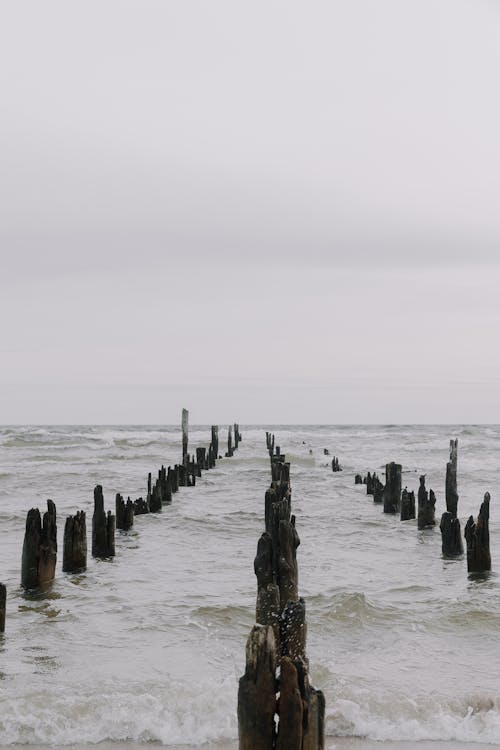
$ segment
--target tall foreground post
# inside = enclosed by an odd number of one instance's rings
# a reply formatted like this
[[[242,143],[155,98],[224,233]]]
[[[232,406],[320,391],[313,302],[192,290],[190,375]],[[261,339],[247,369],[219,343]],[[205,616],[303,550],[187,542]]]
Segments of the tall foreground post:
[[[189,414],[188,410],[183,408],[182,411],[182,461],[184,465],[187,456],[188,450],[188,428]]]
[[[386,464],[386,482],[384,492],[384,513],[396,513],[400,512],[401,504],[402,472],[402,466],[393,462]]]
[[[245,673],[240,680],[238,698],[239,750],[324,750],[324,724],[325,706],[323,694],[310,686],[308,675],[308,662],[306,654],[306,639],[307,629],[305,603],[298,593],[298,573],[296,550],[300,542],[296,529],[295,517],[291,515],[290,465],[282,454],[274,454],[274,437],[267,434],[266,439],[271,459],[272,481],[265,497],[265,530],[258,542],[254,568],[257,579],[256,624],[250,634],[247,644]]]
[[[54,579],[57,556],[57,540],[56,507],[50,498],[47,502],[48,509],[43,516],[43,523],[38,508],[32,508],[27,515],[25,535],[23,544],[21,582],[23,587],[27,589],[37,588],[46,584]]]

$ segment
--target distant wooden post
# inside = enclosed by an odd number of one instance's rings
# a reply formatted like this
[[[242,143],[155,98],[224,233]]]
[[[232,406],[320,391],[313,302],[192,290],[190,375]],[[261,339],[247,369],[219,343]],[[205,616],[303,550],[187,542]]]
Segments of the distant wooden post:
[[[415,518],[415,496],[413,491],[408,492],[407,488],[405,487],[402,493],[401,498],[401,521],[409,520]]]
[[[453,517],[457,517],[457,506],[458,502],[457,483],[457,465],[458,439],[450,440],[450,460],[447,464],[446,469],[446,505],[447,511],[451,513]]]
[[[237,423],[234,423],[234,450],[238,450],[239,440],[239,427]]]
[[[402,466],[393,462],[386,464],[386,481],[384,493],[384,513],[397,513],[400,511],[401,501],[402,470]]]
[[[63,572],[79,572],[85,570],[87,566],[87,546],[86,523],[86,516],[84,511],[77,511],[76,515],[67,517],[65,522],[63,552]]]
[[[228,428],[228,444],[227,442],[228,448],[225,457],[232,457],[233,455],[232,440],[232,428],[231,424]]]
[[[489,512],[490,494],[486,491],[478,516],[477,523],[474,523],[473,516],[470,516],[467,522],[464,533],[467,545],[467,565],[469,573],[479,573],[486,572],[491,570],[491,559],[489,541]]]
[[[116,528],[120,530],[126,531],[133,527],[134,519],[134,504],[129,497],[126,504],[121,494],[117,493],[115,500]],[[149,487],[150,485],[150,478],[149,480]]]
[[[384,499],[384,495],[385,487],[383,483],[382,483],[376,473],[374,473],[373,478],[372,486],[373,490],[373,499],[374,503],[382,503]]]
[[[94,512],[92,520],[92,556],[100,558],[111,557],[115,555],[115,517],[109,510],[107,516],[104,510],[104,505],[103,490],[101,485],[97,485],[94,490]]]
[[[0,583],[0,633],[3,633],[5,631],[6,609],[6,586],[2,583]]]
[[[188,452],[188,426],[189,414],[188,410],[183,408],[182,411],[182,459],[184,464],[184,462]]]
[[[355,483],[356,485],[364,483],[363,482],[362,477],[360,474],[356,474],[355,477]]]
[[[215,459],[217,459],[219,455],[218,432],[218,426],[212,424],[211,429],[211,443],[213,450]]]
[[[274,746],[275,735],[276,687],[275,675],[277,663],[277,656],[273,630],[271,626],[256,624],[252,629],[246,644],[246,663],[245,674],[239,679],[238,702],[239,750],[271,750]]]
[[[57,556],[57,540],[56,507],[52,500],[47,500],[48,511],[43,515],[43,523],[38,509],[31,509],[27,515],[25,535],[23,545],[21,582],[23,587],[29,589],[36,588],[50,582],[54,579]]]
[[[417,521],[418,529],[421,530],[435,525],[435,505],[436,499],[433,491],[430,489],[430,497],[425,486],[425,475],[421,475],[419,479],[420,483],[418,494],[418,508]]]

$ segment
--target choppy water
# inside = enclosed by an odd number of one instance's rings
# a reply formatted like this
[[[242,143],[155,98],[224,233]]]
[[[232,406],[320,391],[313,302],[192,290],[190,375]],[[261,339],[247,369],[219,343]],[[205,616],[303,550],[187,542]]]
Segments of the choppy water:
[[[60,558],[65,516],[84,508],[90,530],[94,484],[103,484],[106,507],[113,508],[116,491],[134,498],[145,493],[147,472],[180,460],[180,429],[172,427],[0,427],[0,578],[8,587],[6,634],[0,638],[0,744],[19,743],[67,744],[129,739],[194,744],[237,737],[236,707],[237,681],[243,671],[246,638],[254,622],[255,586],[253,559],[263,524],[264,494],[271,478],[265,448],[265,429],[272,429],[291,463],[293,506],[301,541],[298,553],[300,594],[307,600],[308,646],[313,684],[326,692],[327,734],[368,736],[374,739],[457,739],[500,744],[500,687],[497,662],[500,638],[500,542],[496,490],[500,448],[500,426],[281,427],[242,427],[243,441],[233,459],[223,459],[192,488],[181,488],[161,514],[136,517],[132,533],[117,532],[114,561],[90,561],[85,575],[62,574],[60,561],[51,592],[30,599],[20,589],[20,564],[26,512],[33,505],[45,509],[49,496],[57,503]],[[415,522],[387,516],[354,481],[354,473],[381,469],[390,459],[403,463],[403,484],[416,491],[420,472],[437,494],[437,519],[444,509],[444,480],[450,437],[459,437],[459,516],[476,515],[485,491],[491,491],[491,541],[493,573],[484,580],[468,579],[465,560],[443,561],[439,528],[418,532]],[[190,429],[190,448],[209,443],[209,427]],[[345,471],[333,475],[323,448],[339,456]]]

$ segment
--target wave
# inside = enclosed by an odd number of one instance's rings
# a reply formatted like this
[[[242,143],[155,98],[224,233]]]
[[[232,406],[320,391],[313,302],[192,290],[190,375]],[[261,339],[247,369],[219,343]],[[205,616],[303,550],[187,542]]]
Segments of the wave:
[[[329,709],[327,704],[327,734],[341,736],[364,737],[377,741],[458,741],[484,743],[500,743],[500,697],[484,694],[472,694],[449,700],[445,700],[428,696],[421,696],[416,699],[408,696],[391,695],[379,698],[363,694],[361,698],[339,698]]]

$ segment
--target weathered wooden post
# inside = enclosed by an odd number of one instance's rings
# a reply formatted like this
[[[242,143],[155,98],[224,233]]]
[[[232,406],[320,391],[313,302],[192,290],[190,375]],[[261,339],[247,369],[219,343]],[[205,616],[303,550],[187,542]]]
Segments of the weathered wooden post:
[[[184,462],[186,458],[188,450],[188,425],[189,415],[189,411],[183,408],[182,411],[182,462]]]
[[[6,586],[2,583],[0,583],[0,633],[4,633],[5,629],[6,611],[6,592],[7,594]]]
[[[149,503],[147,499],[145,501],[141,496],[135,500],[133,504],[134,510],[134,515],[138,515],[147,514],[150,512]]]
[[[86,522],[86,516],[84,511],[77,511],[76,515],[67,517],[65,522],[63,552],[63,563],[62,568],[63,572],[79,572],[85,570],[87,566],[87,545]]]
[[[401,498],[401,521],[409,520],[415,518],[415,496],[413,491],[408,492],[407,488],[405,487],[402,493]]]
[[[97,485],[94,490],[94,511],[92,521],[92,556],[100,558],[111,557],[115,555],[115,517],[109,510],[106,516],[104,509],[103,489],[101,485]]]
[[[228,428],[228,444],[227,442],[228,448],[225,457],[232,457],[234,452],[232,446],[232,428],[231,424]]]
[[[134,504],[129,497],[125,503],[122,495],[117,492],[115,502],[116,528],[120,530],[127,531],[133,527],[134,519]],[[150,488],[150,481],[151,473],[148,480],[148,485]]]
[[[365,478],[366,490],[366,494],[369,495],[373,495],[373,479],[370,471],[369,473],[369,470]],[[375,472],[373,476],[375,477]]]
[[[240,436],[239,433],[239,427],[237,423],[234,423],[234,450],[237,450],[238,448]]]
[[[451,513],[455,518],[457,514],[458,495],[457,490],[457,465],[458,439],[450,440],[450,460],[447,464],[446,469],[446,488],[445,492],[446,496],[446,503],[447,511]]]
[[[402,466],[393,462],[386,464],[386,481],[384,493],[384,513],[390,513],[392,514],[400,512],[401,498],[402,472]]]
[[[447,464],[446,469],[446,479],[445,486],[446,504],[447,510],[443,513],[440,524],[440,528],[442,537],[442,553],[445,558],[453,558],[463,556],[463,545],[461,533],[460,522],[457,516],[458,497],[457,486],[457,468],[458,440],[450,440],[450,460]]]
[[[43,516],[43,523],[38,509],[32,509],[27,513],[26,527],[22,555],[22,565],[21,582],[23,587],[29,589],[36,588],[48,583],[54,579],[57,556],[57,539],[56,506],[50,498],[47,502],[48,509]]]
[[[486,491],[478,516],[477,523],[474,522],[473,516],[469,517],[464,531],[467,547],[467,565],[469,573],[483,573],[491,570],[491,560],[489,540],[489,512],[490,494]]]
[[[339,472],[343,470],[339,464],[339,460],[338,457],[334,456],[332,460],[332,471],[335,472]]]
[[[218,426],[212,424],[211,429],[211,443],[213,450],[215,459],[217,459],[219,455],[218,432]]]
[[[435,524],[435,505],[436,499],[433,491],[430,489],[430,496],[425,487],[425,475],[421,475],[419,479],[420,483],[418,494],[418,504],[417,525],[419,530],[436,525]]]
[[[239,679],[238,706],[239,750],[271,750],[275,745],[276,681],[275,677],[277,662],[277,655],[273,627],[257,624],[252,629],[246,644],[246,663],[245,674]]]
[[[356,474],[355,477],[355,485],[362,484],[363,482],[362,476],[360,474]]]
[[[382,483],[376,473],[374,473],[372,483],[373,495],[373,499],[374,503],[382,503],[384,498],[384,494],[385,488],[384,484]]]

